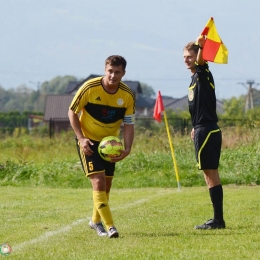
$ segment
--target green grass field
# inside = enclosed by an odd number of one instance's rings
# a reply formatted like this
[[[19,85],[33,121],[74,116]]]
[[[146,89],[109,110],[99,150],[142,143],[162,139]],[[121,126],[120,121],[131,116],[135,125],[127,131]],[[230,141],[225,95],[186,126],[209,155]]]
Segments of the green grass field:
[[[84,175],[78,158],[72,132],[62,134],[52,139],[32,136],[10,137],[3,136],[0,141],[0,213],[1,219],[0,244],[7,242],[12,246],[13,252],[8,256],[0,256],[12,259],[120,259],[260,259],[259,241],[260,237],[260,185],[260,132],[256,129],[223,129],[223,146],[219,171],[224,188],[224,211],[227,228],[223,230],[199,231],[194,229],[194,225],[201,224],[212,217],[212,207],[202,174],[196,167],[193,144],[189,137],[172,132],[172,140],[180,177],[181,191],[178,191],[168,138],[164,131],[155,134],[147,131],[137,134],[131,154],[117,165],[110,198],[112,211],[116,226],[120,234],[120,239],[99,238],[88,226],[92,211],[92,195],[90,182]]]
[[[224,205],[227,228],[223,230],[211,230],[207,231],[195,230],[194,226],[203,222],[211,217],[212,207],[209,201],[208,192],[205,187],[182,188],[180,192],[175,188],[114,189],[111,194],[110,204],[115,222],[120,235],[119,239],[99,238],[94,231],[88,228],[88,222],[91,216],[92,208],[91,189],[63,189],[4,187],[0,188],[1,204],[0,212],[2,219],[0,237],[0,242],[8,242],[14,250],[7,259],[146,259],[260,259],[260,250],[259,246],[260,234],[260,220],[259,216],[260,202],[260,187],[232,186],[224,186],[225,201]]]

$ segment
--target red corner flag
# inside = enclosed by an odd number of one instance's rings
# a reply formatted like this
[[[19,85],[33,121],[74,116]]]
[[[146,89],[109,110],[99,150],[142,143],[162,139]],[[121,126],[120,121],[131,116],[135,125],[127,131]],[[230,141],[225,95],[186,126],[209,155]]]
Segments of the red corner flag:
[[[160,91],[158,91],[158,94],[155,105],[154,112],[153,116],[155,120],[158,120],[156,121],[161,122],[161,112],[165,111],[164,110],[164,107],[162,97]]]

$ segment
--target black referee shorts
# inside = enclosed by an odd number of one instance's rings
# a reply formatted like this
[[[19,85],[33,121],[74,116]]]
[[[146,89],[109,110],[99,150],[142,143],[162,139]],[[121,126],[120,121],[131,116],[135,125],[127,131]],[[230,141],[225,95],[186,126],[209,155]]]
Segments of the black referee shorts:
[[[78,153],[81,163],[83,169],[87,177],[88,176],[96,173],[105,172],[106,177],[111,177],[111,179],[114,175],[115,167],[115,163],[113,163],[106,161],[102,159],[98,152],[98,147],[99,143],[100,142],[91,140],[91,142],[95,145],[91,146],[91,150],[93,150],[93,154],[90,156],[85,155],[80,146],[79,142],[77,138],[75,138],[76,142],[76,145]]]
[[[212,127],[208,126],[202,127],[201,126],[194,129],[194,142],[196,159],[198,164],[198,168],[201,170],[208,169],[218,169],[221,150],[222,139],[222,135],[221,131],[218,127]]]

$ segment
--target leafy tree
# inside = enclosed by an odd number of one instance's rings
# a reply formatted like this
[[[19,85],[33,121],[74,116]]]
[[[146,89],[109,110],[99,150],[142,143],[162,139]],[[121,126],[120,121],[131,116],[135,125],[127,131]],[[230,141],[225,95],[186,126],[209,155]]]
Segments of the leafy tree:
[[[224,102],[224,112],[221,118],[232,119],[240,119],[244,118],[245,114],[244,112],[245,104],[245,97],[243,96],[238,97],[240,98],[233,97],[230,99],[224,99],[223,104]]]
[[[254,88],[253,89],[253,99],[254,107],[260,107],[260,91]]]
[[[260,107],[254,107],[253,109],[249,109],[246,113],[246,116],[249,122],[249,125],[252,127],[259,127],[260,125]]]
[[[45,81],[41,86],[41,93],[50,94],[65,94],[68,86],[69,82],[76,81],[78,79],[73,76],[68,76],[60,77],[62,76],[58,76],[49,81]]]
[[[1,111],[3,107],[4,109],[5,104],[9,101],[11,97],[7,91],[1,86],[0,87],[0,105]]]
[[[150,97],[155,97],[155,92],[153,88],[147,84],[145,83],[141,83],[142,93],[143,91],[142,95],[145,97],[152,98]]]
[[[220,121],[219,123],[220,127],[229,126],[242,126],[244,125],[246,121],[244,109],[245,107],[245,97],[243,96],[238,97],[240,98],[233,97],[230,99],[225,99],[223,100],[224,108],[223,106],[224,113],[220,115],[219,116]]]
[[[166,112],[169,123],[174,129],[176,132],[176,130],[179,131],[179,129],[182,133],[186,133],[189,132],[192,128],[190,116],[190,114],[188,110],[182,111],[174,111],[170,109],[169,108]]]
[[[19,86],[15,89],[10,89],[6,90],[0,86],[0,112],[6,112],[14,110],[21,112],[26,111],[34,111],[43,112],[44,110],[46,95],[49,94],[63,94],[66,92],[69,82],[78,80],[72,76],[68,76],[60,77],[60,76],[52,79],[52,80],[44,82],[38,90],[34,90],[24,85]]]

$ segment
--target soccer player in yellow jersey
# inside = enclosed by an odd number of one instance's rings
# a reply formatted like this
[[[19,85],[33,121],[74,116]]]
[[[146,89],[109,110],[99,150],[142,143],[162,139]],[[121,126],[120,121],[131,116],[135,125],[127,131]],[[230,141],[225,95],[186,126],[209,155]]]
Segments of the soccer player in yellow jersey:
[[[133,93],[128,86],[121,82],[122,77],[125,75],[126,61],[122,56],[114,55],[107,58],[105,62],[105,75],[102,77],[98,77],[85,82],[79,89],[75,95],[70,106],[68,114],[70,122],[76,136],[76,142],[81,163],[86,176],[90,178],[92,184],[94,205],[92,217],[88,225],[96,231],[99,236],[108,236],[109,238],[118,237],[119,233],[115,227],[108,202],[115,168],[115,163],[125,158],[130,152],[134,137],[135,98]],[[120,128],[123,124],[123,128],[124,150],[121,151],[121,155],[115,158],[110,162],[103,160],[98,153],[98,146],[100,141],[107,136],[118,136]],[[106,231],[102,223],[105,223]]]

